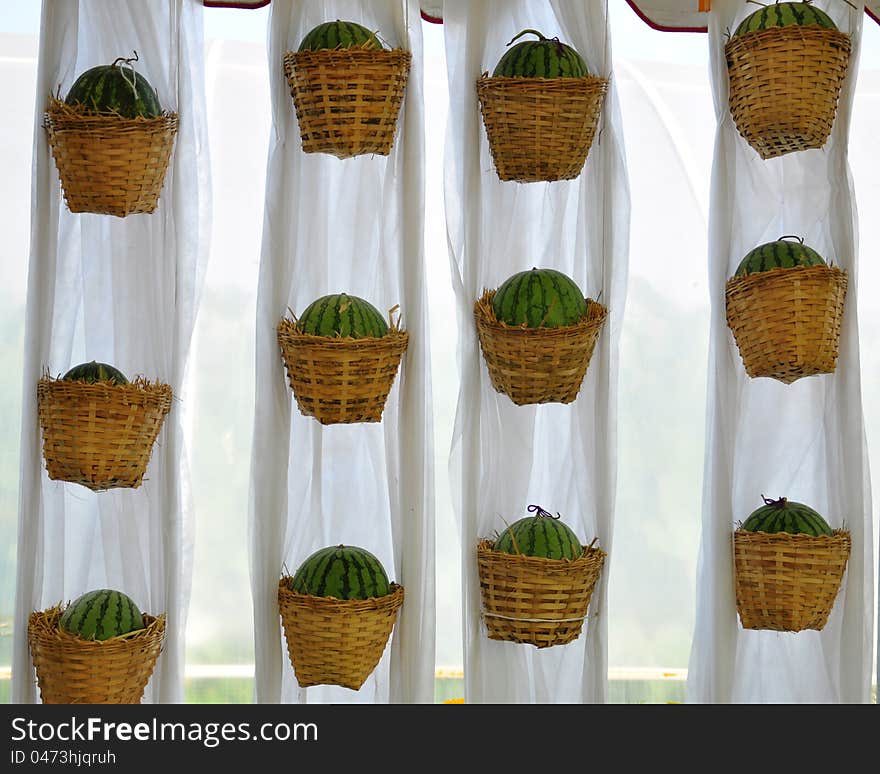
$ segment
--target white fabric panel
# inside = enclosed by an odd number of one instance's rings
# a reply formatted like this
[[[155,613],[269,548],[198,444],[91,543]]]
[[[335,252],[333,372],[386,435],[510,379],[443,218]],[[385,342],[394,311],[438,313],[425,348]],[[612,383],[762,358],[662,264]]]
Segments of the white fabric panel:
[[[479,538],[488,537],[524,515],[532,502],[559,513],[587,544],[595,537],[610,557],[616,481],[616,427],[618,343],[627,282],[629,198],[617,97],[612,73],[605,4],[565,0],[543,3],[493,0],[479,4],[447,0],[444,11],[450,104],[446,154],[446,205],[452,276],[458,304],[461,385],[451,459],[461,531],[463,574],[465,695],[468,702],[603,702],[607,691],[607,620],[605,616],[609,559],[595,590],[584,631],[573,643],[540,650],[531,646],[488,640],[481,618],[476,546]],[[591,73],[611,78],[600,128],[581,175],[574,181],[523,184],[499,181],[493,166],[474,86],[482,72],[493,69],[513,35],[526,28],[539,29],[546,37],[558,36],[583,54]],[[569,274],[587,295],[610,308],[579,397],[573,403],[519,407],[493,390],[481,354],[473,320],[473,304],[484,288],[495,288],[510,275],[535,266],[555,268]]]
[[[421,21],[417,2],[346,0],[322,3],[278,0],[271,5],[269,44],[273,122],[268,161],[264,231],[257,304],[256,407],[253,445],[250,550],[255,622],[256,699],[260,702],[433,702],[434,646],[434,519],[428,314],[423,262],[424,184],[424,136],[422,92]],[[316,549],[339,543],[362,546],[379,557],[391,578],[405,587],[405,599],[392,638],[376,670],[357,692],[331,685],[299,690],[288,657],[277,605],[277,584],[285,569],[291,573]],[[306,33],[324,20],[337,18],[359,22],[377,31],[386,42],[412,51],[412,66],[391,155],[362,156],[341,160],[326,154],[303,154],[296,117],[282,65],[284,51],[295,49]],[[399,303],[410,343],[384,410],[383,422],[321,426],[316,419],[300,415],[289,387],[274,329],[289,309],[300,314],[311,301],[328,293],[345,291],[366,298],[384,312]]]
[[[52,0],[43,4],[35,113],[32,221],[24,364],[18,554],[13,671],[13,702],[33,702],[38,698],[26,640],[27,617],[32,610],[71,600],[85,591],[106,586],[123,590],[147,613],[167,613],[166,642],[144,701],[178,702],[183,698],[183,638],[190,587],[192,543],[190,503],[181,417],[186,362],[205,264],[210,213],[203,79],[202,7],[196,0],[127,0],[113,3],[112,14],[102,0]],[[71,213],[67,210],[41,122],[48,94],[68,91],[76,76],[88,68],[132,53],[138,51],[137,69],[157,89],[163,108],[180,112],[179,128],[165,184],[155,213],[118,217]],[[81,486],[48,479],[42,458],[35,385],[44,370],[56,376],[77,363],[93,359],[113,363],[131,378],[139,374],[171,384],[176,399],[154,447],[143,485],[137,489],[117,489],[97,494]]]
[[[709,284],[712,303],[705,472],[696,618],[688,681],[688,698],[695,702],[862,702],[870,700],[873,600],[870,486],[861,399],[857,310],[857,227],[847,148],[864,4],[853,10],[838,2],[817,2],[854,41],[853,57],[831,136],[825,147],[763,161],[738,134],[728,109],[728,77],[724,53],[725,31],[735,26],[747,13],[739,0],[714,0],[710,28],[710,66],[717,120],[709,233]],[[835,374],[803,378],[788,386],[771,379],[749,379],[725,320],[725,284],[744,255],[756,245],[794,233],[850,275],[837,368]],[[826,627],[820,632],[781,633],[741,629],[736,611],[733,587],[732,533],[735,525],[761,504],[761,494],[808,503],[825,516],[833,528],[849,528],[854,546],[843,585]]]

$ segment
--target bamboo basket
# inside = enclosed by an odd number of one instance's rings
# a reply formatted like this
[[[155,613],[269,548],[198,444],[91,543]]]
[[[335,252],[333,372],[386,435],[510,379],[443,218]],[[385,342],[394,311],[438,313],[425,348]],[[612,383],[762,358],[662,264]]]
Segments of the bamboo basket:
[[[848,280],[845,272],[835,267],[811,266],[803,267],[781,268],[729,279],[726,285],[726,318],[736,342],[747,373],[751,378],[770,377],[789,384],[802,377],[833,373],[838,359],[840,334]]]
[[[584,554],[574,561],[541,558],[495,552],[492,541],[484,539],[478,542],[477,554],[482,604],[481,615],[486,626],[489,639],[532,645],[542,648],[569,643],[580,636],[595,585],[604,564],[606,553],[595,546],[583,546]]]
[[[823,147],[830,135],[835,118],[842,84],[847,72],[851,50],[851,37],[835,30],[811,26],[792,25],[750,32],[730,39],[725,47],[729,78],[729,103],[731,115],[740,134],[764,160],[792,152]]]
[[[851,539],[849,531],[835,530],[832,537],[800,534],[749,532],[737,528],[734,533],[734,555],[736,606],[743,628],[793,632],[809,629],[822,630],[825,625],[839,591],[851,548]]]
[[[402,49],[384,50],[349,48],[298,52],[286,51],[283,58],[284,69],[293,100],[300,131],[303,153],[328,153],[341,159],[366,154],[389,155],[394,139],[399,114],[411,66],[411,53]]]
[[[137,488],[141,485],[154,444],[165,418],[171,408],[172,392],[170,385],[139,379],[125,385],[115,385],[108,382],[89,384],[44,376],[37,384],[38,413],[43,441],[43,454],[50,479],[80,484],[94,491],[123,487]]]
[[[382,657],[404,599],[404,587],[392,582],[390,593],[382,597],[363,600],[342,600],[330,597],[318,597],[295,592],[289,586],[292,578],[284,577],[279,581],[278,594],[279,608],[290,660],[298,683],[301,687],[320,685],[337,685],[357,691],[373,671]]]
[[[277,326],[277,336],[290,386],[303,416],[312,416],[324,425],[345,423],[380,422],[386,402],[408,343],[408,335],[392,320],[389,332],[381,338],[349,338],[317,336],[298,332],[295,321],[285,318]]]
[[[59,628],[58,623],[63,611],[60,605],[44,611],[34,611],[29,616],[27,637],[43,704],[139,704],[162,648],[166,622],[164,614],[155,617],[143,613],[145,628],[103,641],[83,639]]]
[[[535,404],[553,402],[566,404],[575,400],[579,392],[593,353],[598,337],[607,315],[607,308],[587,298],[587,314],[575,325],[553,328],[530,328],[523,326],[510,326],[496,319],[492,306],[495,290],[484,290],[483,296],[474,304],[474,316],[481,347],[493,388],[498,392],[506,395],[517,405]]]
[[[580,176],[596,132],[608,80],[592,76],[577,78],[546,78],[490,77],[486,73],[476,81],[477,94],[491,152],[499,179],[503,181],[528,182],[569,180]]]
[[[131,214],[151,213],[157,208],[178,126],[177,113],[168,113],[149,119],[140,117],[131,119],[116,115],[89,114],[79,106],[70,106],[51,96],[43,122],[69,211],[76,213],[93,213],[125,217]]]

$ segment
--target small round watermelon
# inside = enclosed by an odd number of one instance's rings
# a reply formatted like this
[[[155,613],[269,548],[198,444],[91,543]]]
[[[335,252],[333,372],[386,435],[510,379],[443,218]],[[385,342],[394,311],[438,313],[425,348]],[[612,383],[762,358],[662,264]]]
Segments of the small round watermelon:
[[[575,49],[556,38],[548,39],[541,33],[532,29],[526,29],[517,34],[507,45],[514,45],[502,56],[493,72],[493,77],[559,78],[572,77],[584,77],[588,75],[587,66],[583,58]],[[514,44],[520,38],[528,33],[537,36],[538,40],[529,40]]]
[[[323,23],[309,31],[301,42],[298,51],[315,51],[329,49],[338,49],[359,48],[371,50],[382,50],[384,47],[374,32],[359,24],[348,21],[335,20]]]
[[[763,30],[774,27],[799,26],[817,26],[827,29],[838,29],[832,19],[824,12],[809,2],[780,2],[775,2],[757,10],[745,18],[736,29],[734,37],[750,32]]]
[[[131,598],[119,591],[110,589],[98,589],[84,594],[79,597],[66,608],[59,621],[59,626],[66,631],[85,639],[102,641],[144,628],[144,622],[141,612]]]
[[[306,308],[297,321],[297,329],[302,333],[319,336],[350,338],[381,338],[389,332],[388,324],[376,307],[362,298],[344,293],[325,295],[316,300]]]
[[[775,500],[764,498],[764,505],[753,511],[742,525],[742,530],[752,532],[802,534],[814,536],[832,536],[834,532],[822,516],[812,508],[802,503],[791,501],[784,497]]]
[[[558,270],[533,268],[516,274],[507,279],[496,291],[492,303],[496,319],[510,326],[519,326],[552,328],[577,324],[587,312],[587,303],[580,289],[572,279]]]
[[[91,384],[108,381],[117,386],[125,385],[129,383],[124,374],[113,366],[108,364],[91,361],[73,367],[61,378],[66,381],[78,381]]]
[[[115,114],[127,118],[155,118],[163,114],[157,93],[144,76],[136,72],[130,65],[137,57],[135,51],[135,57],[131,59],[119,58],[109,65],[100,65],[87,70],[78,77],[66,96],[65,101],[68,105],[82,105],[88,112],[102,114]]]
[[[331,597],[343,600],[361,600],[386,596],[391,590],[387,575],[380,561],[370,552],[362,548],[340,544],[320,549],[308,557],[301,565],[290,582],[290,588],[297,593],[320,597]]]
[[[528,505],[527,512],[534,512],[535,516],[527,516],[515,522],[504,530],[495,541],[493,547],[495,551],[512,554],[553,559],[564,559],[573,560],[579,558],[583,552],[583,547],[575,532],[562,521],[558,514],[555,517],[538,505]]]
[[[822,266],[827,265],[823,257],[817,252],[803,243],[803,239],[799,238],[797,242],[789,241],[784,236],[778,240],[760,245],[749,252],[742,260],[736,270],[735,276],[740,277],[766,271],[777,268],[791,268],[801,266]]]

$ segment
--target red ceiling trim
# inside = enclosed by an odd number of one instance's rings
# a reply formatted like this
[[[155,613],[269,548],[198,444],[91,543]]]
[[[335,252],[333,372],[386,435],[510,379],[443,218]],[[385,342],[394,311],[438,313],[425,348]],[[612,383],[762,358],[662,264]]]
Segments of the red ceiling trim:
[[[880,24],[880,16],[876,15],[866,6],[865,8],[866,14],[876,22],[876,23]]]
[[[669,32],[681,32],[704,33],[708,32],[708,27],[673,27],[661,25],[654,22],[643,13],[636,4],[634,0],[626,0],[628,4],[631,8],[642,21],[652,28],[658,31]]]
[[[256,2],[232,2],[221,0],[202,0],[204,7],[223,8],[228,8],[249,10],[264,7],[269,4],[272,0],[256,0]]]
[[[443,20],[442,17],[437,17],[427,14],[423,9],[421,12],[421,16],[424,21],[434,24],[443,24]]]

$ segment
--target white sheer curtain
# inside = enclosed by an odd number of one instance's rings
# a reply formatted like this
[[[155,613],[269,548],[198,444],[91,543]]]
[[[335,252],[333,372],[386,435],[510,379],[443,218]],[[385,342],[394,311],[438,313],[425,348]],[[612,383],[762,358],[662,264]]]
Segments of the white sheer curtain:
[[[715,0],[710,17],[710,68],[717,120],[709,233],[709,283],[712,303],[705,472],[696,618],[688,680],[688,699],[694,702],[778,703],[861,702],[870,700],[873,598],[870,488],[861,398],[857,306],[858,251],[855,207],[848,160],[848,143],[864,3],[853,9],[839,2],[817,2],[853,40],[853,54],[832,134],[824,149],[792,153],[763,162],[738,134],[728,108],[728,79],[724,50],[727,35],[752,8],[737,0]],[[788,386],[770,379],[749,379],[725,321],[725,284],[744,255],[755,246],[787,234],[800,234],[808,245],[849,273],[849,283],[836,373],[801,379]],[[733,587],[732,530],[761,504],[761,493],[812,504],[835,527],[851,530],[853,547],[841,591],[824,631],[781,633],[741,629],[736,611]]]
[[[465,696],[467,702],[604,702],[607,689],[607,584],[610,570],[616,481],[618,341],[626,294],[630,204],[619,111],[613,74],[605,3],[562,0],[541,3],[495,0],[479,3],[447,0],[443,6],[450,99],[446,157],[446,207],[452,275],[458,307],[461,384],[450,465],[456,491],[462,548]],[[491,161],[474,86],[483,71],[492,70],[513,36],[528,27],[572,45],[585,57],[590,73],[611,79],[598,134],[580,176],[573,181],[523,184],[499,181]],[[610,308],[578,399],[574,403],[518,406],[492,389],[480,351],[473,320],[473,304],[484,288],[495,288],[510,275],[533,266],[556,268],[573,277],[585,294]],[[586,543],[594,539],[609,555],[594,593],[584,630],[575,642],[538,651],[534,646],[488,640],[480,616],[480,595],[476,556],[477,541],[525,514],[530,502],[560,513]]]
[[[252,458],[250,528],[250,563],[255,622],[255,692],[257,702],[432,702],[434,670],[434,521],[430,371],[427,304],[423,268],[424,156],[420,15],[417,1],[379,0],[316,2],[276,0],[271,5],[269,54],[273,125],[269,149],[263,243],[257,303],[256,364],[256,403]],[[406,594],[390,643],[375,670],[358,692],[335,686],[298,687],[288,658],[277,605],[277,583],[286,568],[291,574],[313,550],[337,543],[361,546],[375,554]],[[378,32],[387,43],[412,51],[412,67],[390,156],[359,156],[343,160],[328,155],[302,153],[297,120],[282,66],[284,52],[295,48],[311,28],[332,19],[352,20]],[[380,422],[323,426],[298,412],[282,364],[274,328],[290,309],[300,314],[311,301],[325,294],[345,291],[366,298],[383,310],[400,303],[403,327],[410,332],[409,345]]]
[[[24,364],[18,550],[13,667],[13,702],[32,702],[39,698],[25,636],[29,612],[72,599],[90,589],[106,586],[126,591],[145,612],[168,615],[164,649],[145,695],[145,701],[177,702],[183,699],[183,640],[190,587],[192,543],[187,467],[182,428],[183,386],[189,346],[206,259],[210,209],[203,81],[202,8],[195,0],[121,0],[110,5],[100,0],[45,0],[42,13],[34,131],[33,198]],[[71,213],[67,210],[41,121],[48,94],[65,93],[84,69],[132,54],[138,52],[137,68],[157,90],[163,109],[179,112],[179,128],[165,184],[155,213],[119,217]],[[129,376],[141,374],[171,384],[176,399],[156,442],[142,487],[95,493],[78,485],[49,480],[43,463],[36,405],[36,383],[45,370],[56,376],[75,364],[90,359],[113,363]]]

